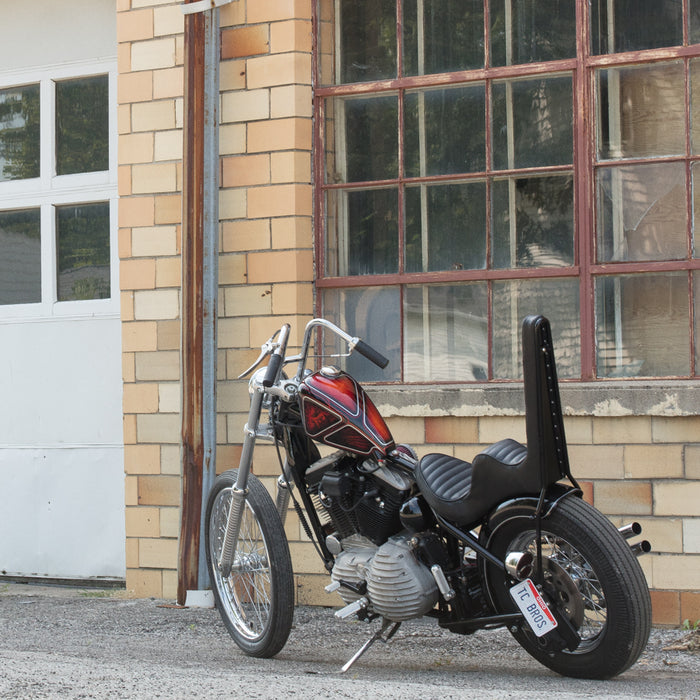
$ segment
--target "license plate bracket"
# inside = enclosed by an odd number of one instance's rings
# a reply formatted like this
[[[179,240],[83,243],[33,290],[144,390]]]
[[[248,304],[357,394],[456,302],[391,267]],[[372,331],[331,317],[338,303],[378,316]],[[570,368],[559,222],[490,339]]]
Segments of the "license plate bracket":
[[[528,578],[511,587],[510,594],[532,631],[537,637],[541,637],[553,630],[559,625],[557,621],[531,579]]]

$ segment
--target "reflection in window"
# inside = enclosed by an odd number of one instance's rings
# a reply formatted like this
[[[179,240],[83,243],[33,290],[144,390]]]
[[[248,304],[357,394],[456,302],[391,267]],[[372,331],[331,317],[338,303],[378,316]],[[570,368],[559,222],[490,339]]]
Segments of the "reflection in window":
[[[490,7],[491,29],[491,49],[492,65],[500,66],[574,58],[576,53],[576,32],[575,3],[570,0],[492,0]]]
[[[40,176],[40,131],[39,84],[0,90],[0,181],[36,178]]]
[[[97,299],[110,298],[110,242],[109,202],[56,207],[58,272],[58,301]]]
[[[485,113],[485,88],[483,84],[462,87],[406,93],[405,101],[405,143],[406,155],[405,171],[408,178],[429,175],[477,172],[485,170],[486,154]]]
[[[536,267],[562,267],[574,264],[574,192],[572,175],[546,177],[512,178],[493,181],[492,190],[492,246],[493,266],[497,268]]]
[[[502,82],[493,85],[493,132],[494,166],[498,169],[506,169],[568,164],[573,163],[573,105],[571,76],[554,77]]]
[[[438,2],[431,0],[403,0],[403,10],[404,74],[409,76],[441,73],[483,68],[485,59],[483,30],[484,26],[484,0],[442,0]]]
[[[676,273],[610,276],[596,278],[596,315],[597,373],[598,377],[659,376],[687,375],[690,370],[688,276],[686,272]]]
[[[40,211],[37,207],[32,209],[9,211],[0,211],[0,305],[34,303],[41,301],[41,253],[40,230]]]
[[[524,317],[530,314],[543,314],[550,320],[555,350],[558,375],[562,378],[580,377],[580,312],[578,279],[573,278],[551,279],[514,280],[495,283],[493,287],[493,369],[495,378],[522,378],[521,324]]]
[[[600,70],[596,76],[598,111],[598,158],[603,159],[664,156],[685,154],[685,95],[684,68],[682,62],[674,62],[631,67]]]
[[[593,54],[614,53],[683,45],[682,3],[678,0],[589,0],[591,11],[591,50]]]
[[[687,254],[687,222],[685,165],[681,163],[655,163],[632,166],[601,168],[597,174],[597,258],[599,262],[683,259]]]
[[[465,183],[415,186],[407,187],[405,192],[406,268],[407,272],[420,272],[444,270],[485,269],[486,265],[486,186],[484,182],[469,181]]]
[[[362,377],[362,381],[395,381],[401,378],[401,333],[400,296],[399,289],[395,287],[369,287],[353,289],[331,289],[323,291],[323,316],[346,330],[352,335],[359,335],[367,343],[389,359],[389,364],[383,371],[358,353],[354,353],[345,359],[341,359],[337,354],[346,352],[346,346],[332,333],[324,334],[324,351],[325,355],[336,354],[334,361],[355,377]],[[326,359],[327,364],[332,360]]]
[[[488,379],[488,328],[486,311],[488,291],[486,283],[471,283],[462,285],[418,286],[405,288],[405,322],[405,380],[410,381],[426,382],[435,381],[484,381]]]
[[[60,175],[87,172],[103,171],[108,169],[108,84],[107,75],[56,82],[56,173]]]

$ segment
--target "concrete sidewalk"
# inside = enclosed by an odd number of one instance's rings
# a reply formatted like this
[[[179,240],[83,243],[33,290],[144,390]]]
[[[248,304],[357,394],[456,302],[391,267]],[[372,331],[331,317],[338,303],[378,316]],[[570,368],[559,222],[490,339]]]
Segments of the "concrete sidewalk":
[[[668,647],[684,647],[684,633],[678,630],[654,630],[647,652],[634,667],[618,678],[604,683],[560,678],[533,660],[503,631],[481,632],[466,638],[443,631],[432,620],[405,622],[390,644],[376,644],[344,675],[339,669],[377,628],[361,623],[336,621],[331,610],[305,607],[296,609],[295,624],[286,647],[275,659],[263,660],[243,656],[228,635],[215,609],[173,607],[170,601],[127,599],[123,592],[0,583],[0,698],[192,698],[225,697],[248,698],[330,697],[415,698],[602,698],[700,698],[700,654]]]

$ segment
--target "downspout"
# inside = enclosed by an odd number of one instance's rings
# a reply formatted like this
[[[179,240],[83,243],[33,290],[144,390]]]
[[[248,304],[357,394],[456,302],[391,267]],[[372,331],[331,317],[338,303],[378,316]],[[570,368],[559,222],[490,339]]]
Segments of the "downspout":
[[[218,5],[224,4],[223,0],[187,1],[182,9],[185,14],[184,43],[185,49],[182,247],[182,318],[181,341],[182,403],[182,497],[178,568],[177,602],[184,606],[188,591],[202,590],[209,585],[204,546],[204,523],[206,500],[216,475],[216,366],[217,341],[216,330],[218,285],[219,169],[218,119],[220,42]]]

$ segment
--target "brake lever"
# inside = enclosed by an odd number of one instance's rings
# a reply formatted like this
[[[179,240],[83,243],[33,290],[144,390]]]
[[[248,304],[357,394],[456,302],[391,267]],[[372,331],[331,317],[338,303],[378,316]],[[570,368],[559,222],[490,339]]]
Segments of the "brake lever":
[[[274,341],[279,332],[279,330],[261,346],[261,353],[254,363],[246,370],[237,377],[237,379],[241,379],[245,377],[249,374],[261,364],[265,358],[271,355],[278,345]]]

